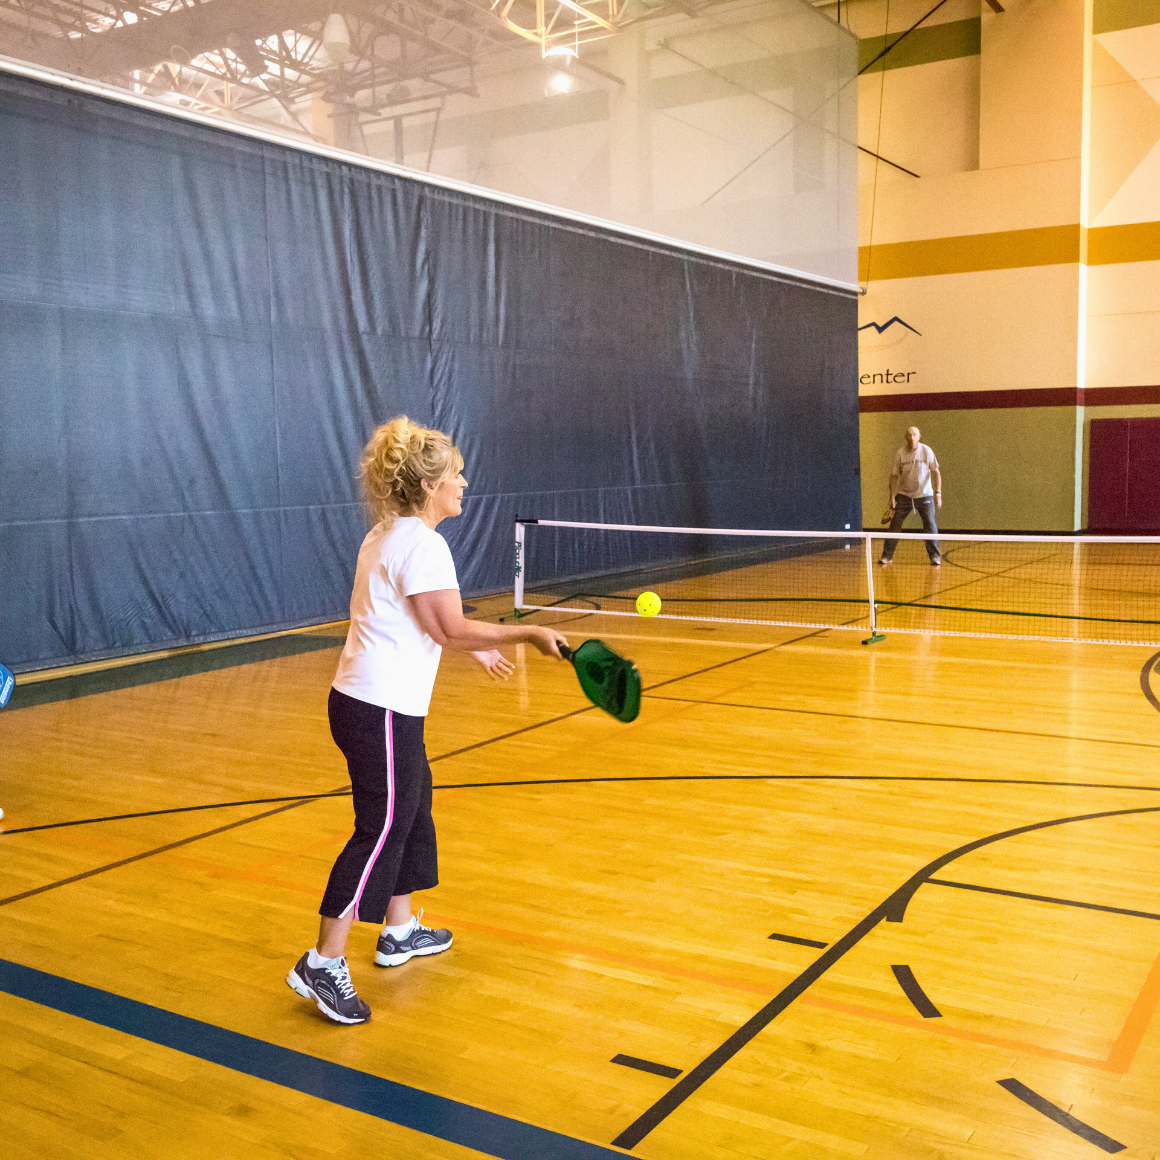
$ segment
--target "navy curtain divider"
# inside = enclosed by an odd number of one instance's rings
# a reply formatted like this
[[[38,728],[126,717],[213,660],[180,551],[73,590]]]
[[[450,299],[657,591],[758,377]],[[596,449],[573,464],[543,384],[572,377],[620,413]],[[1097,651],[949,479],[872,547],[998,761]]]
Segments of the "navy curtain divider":
[[[344,618],[358,547],[367,525],[355,478],[358,455],[373,427],[400,412],[453,433],[464,452],[470,487],[462,518],[443,524],[466,595],[511,587],[514,516],[713,527],[860,528],[855,296],[630,238],[28,79],[0,76],[0,661],[19,670]]]

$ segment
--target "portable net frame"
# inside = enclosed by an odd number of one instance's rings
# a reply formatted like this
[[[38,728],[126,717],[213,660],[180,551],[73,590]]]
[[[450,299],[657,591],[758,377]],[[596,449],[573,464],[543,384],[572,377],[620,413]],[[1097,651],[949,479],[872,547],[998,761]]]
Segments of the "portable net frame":
[[[1160,647],[1160,537],[1056,536],[937,534],[941,567],[931,565],[923,533],[904,533],[707,529],[517,519],[515,541],[515,611],[548,610],[636,617],[635,600],[642,591],[656,591],[663,604],[658,619],[859,631],[876,640],[888,632]],[[888,567],[879,564],[886,539],[899,542]]]

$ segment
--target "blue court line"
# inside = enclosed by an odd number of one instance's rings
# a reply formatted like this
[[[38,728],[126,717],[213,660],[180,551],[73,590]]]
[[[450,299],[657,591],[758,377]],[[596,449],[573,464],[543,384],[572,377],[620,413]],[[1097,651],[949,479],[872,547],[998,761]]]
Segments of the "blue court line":
[[[0,991],[207,1061],[504,1160],[600,1160],[625,1157],[625,1152],[593,1144],[280,1046],[12,962],[0,959]],[[368,1034],[367,1029],[335,1027],[334,1034]]]

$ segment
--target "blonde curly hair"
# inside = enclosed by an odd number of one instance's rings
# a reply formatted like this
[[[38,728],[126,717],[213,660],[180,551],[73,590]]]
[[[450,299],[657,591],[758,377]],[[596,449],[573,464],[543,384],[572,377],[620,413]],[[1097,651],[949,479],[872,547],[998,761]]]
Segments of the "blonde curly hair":
[[[376,521],[390,520],[398,516],[418,515],[426,506],[430,495],[423,488],[424,480],[433,487],[458,473],[464,465],[463,457],[449,436],[440,431],[423,427],[403,414],[376,428],[366,446],[360,461],[360,475],[367,504]]]

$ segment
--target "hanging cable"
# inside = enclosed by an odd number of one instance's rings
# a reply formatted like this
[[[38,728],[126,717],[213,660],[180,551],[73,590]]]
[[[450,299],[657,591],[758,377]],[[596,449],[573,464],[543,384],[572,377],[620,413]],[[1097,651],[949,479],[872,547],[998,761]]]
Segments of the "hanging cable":
[[[864,284],[861,291],[863,295],[868,293],[871,270],[872,251],[877,189],[881,147],[881,135],[884,101],[885,76],[887,69],[883,65],[881,72],[878,119],[875,152],[870,221],[867,249],[867,258]],[[878,61],[891,46],[888,42],[890,2],[887,0],[884,33],[884,42],[888,46],[874,59]],[[862,69],[859,74],[866,71]]]

